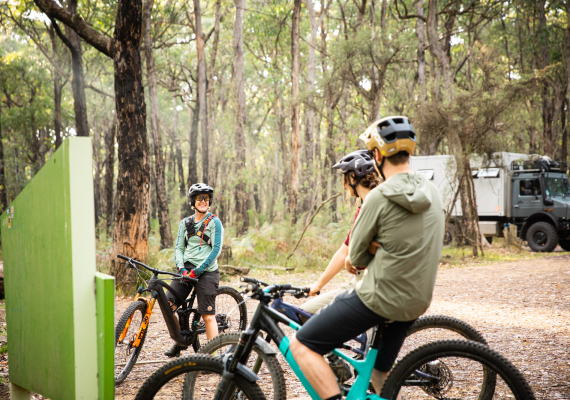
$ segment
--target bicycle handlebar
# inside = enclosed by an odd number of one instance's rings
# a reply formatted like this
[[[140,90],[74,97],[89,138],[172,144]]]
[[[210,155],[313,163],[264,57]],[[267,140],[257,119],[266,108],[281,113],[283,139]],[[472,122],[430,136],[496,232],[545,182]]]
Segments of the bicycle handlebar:
[[[253,283],[262,285],[267,287],[269,284],[265,282],[259,280],[255,278],[252,278],[244,277],[243,276],[239,279],[243,282],[248,283]]]
[[[120,254],[118,254],[117,257],[126,261],[129,263],[136,264],[143,267],[152,272],[158,275],[158,274],[162,274],[174,276],[188,281],[193,283],[197,283],[198,279],[193,278],[185,276],[180,274],[174,273],[167,271],[162,271],[151,267],[136,260],[132,258],[130,258]]]

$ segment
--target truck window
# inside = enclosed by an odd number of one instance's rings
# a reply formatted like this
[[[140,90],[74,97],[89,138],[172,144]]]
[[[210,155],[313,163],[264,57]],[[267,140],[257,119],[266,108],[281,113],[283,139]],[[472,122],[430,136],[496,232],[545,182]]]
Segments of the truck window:
[[[539,196],[542,194],[541,191],[540,183],[538,179],[523,179],[525,180],[520,180],[520,196]]]
[[[567,177],[552,178],[550,177],[546,179],[546,192],[547,196],[556,197],[570,197],[570,184]]]
[[[481,169],[478,174],[479,179],[480,178],[498,178],[500,174],[500,169],[498,168],[489,168],[485,169]]]

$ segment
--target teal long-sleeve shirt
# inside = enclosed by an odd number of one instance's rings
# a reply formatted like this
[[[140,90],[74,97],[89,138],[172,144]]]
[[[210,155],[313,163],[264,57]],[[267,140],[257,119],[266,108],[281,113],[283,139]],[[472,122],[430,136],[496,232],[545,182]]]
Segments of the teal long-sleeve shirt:
[[[223,227],[221,222],[218,217],[213,217],[209,222],[205,230],[206,235],[210,237],[211,241],[211,246],[204,241],[201,242],[201,237],[195,235],[189,238],[186,250],[184,247],[186,232],[186,219],[182,220],[179,227],[175,249],[175,260],[176,266],[179,270],[184,268],[184,262],[189,262],[197,266],[195,272],[198,276],[206,271],[214,271],[218,269],[217,259],[221,252],[223,241]],[[194,224],[196,233],[204,221],[213,214],[208,213],[204,219]]]

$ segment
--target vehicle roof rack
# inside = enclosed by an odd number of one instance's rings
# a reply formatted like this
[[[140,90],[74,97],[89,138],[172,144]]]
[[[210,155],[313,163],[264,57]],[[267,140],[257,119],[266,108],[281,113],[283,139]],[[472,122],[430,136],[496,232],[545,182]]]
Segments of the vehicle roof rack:
[[[516,160],[511,163],[511,170],[515,171],[534,172],[561,172],[566,173],[568,169],[567,163],[564,161],[555,161],[546,156],[537,157],[525,160]]]

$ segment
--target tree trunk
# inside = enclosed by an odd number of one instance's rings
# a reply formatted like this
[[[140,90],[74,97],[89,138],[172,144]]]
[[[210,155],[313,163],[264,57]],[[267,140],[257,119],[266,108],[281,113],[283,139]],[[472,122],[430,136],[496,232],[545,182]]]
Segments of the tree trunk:
[[[313,171],[314,145],[314,103],[313,105],[314,99],[313,95],[315,78],[316,40],[318,27],[314,8],[312,0],[306,0],[309,14],[310,30],[309,53],[309,57],[307,79],[308,80],[307,89],[308,94],[307,99],[308,105],[305,109],[306,120],[305,133],[305,160],[306,166],[309,171],[308,176],[311,176]]]
[[[101,136],[100,127],[96,125],[95,126],[92,145],[93,151],[93,172],[94,194],[94,208],[96,232],[98,237],[98,226],[101,215],[101,171],[100,166]]]
[[[299,49],[300,27],[301,0],[294,0],[294,4],[292,20],[292,28],[291,39],[292,37],[291,51],[292,65],[291,70],[292,92],[291,136],[291,182],[289,190],[289,211],[292,215],[292,222],[294,225],[297,221],[297,212],[299,177],[299,167],[300,131],[299,116],[300,112],[299,97]]]
[[[105,150],[106,154],[105,167],[105,182],[106,216],[106,228],[108,237],[111,233],[111,228],[114,217],[113,215],[114,205],[113,197],[114,187],[113,183],[114,173],[115,137],[115,135],[117,124],[116,114],[114,114],[112,122],[105,134]]]
[[[179,194],[182,199],[186,196],[185,185],[184,172],[183,168],[182,153],[180,139],[178,135],[178,115],[176,94],[173,97],[173,107],[174,111],[173,128],[173,139],[176,152],[176,160],[178,173],[179,189]]]
[[[2,120],[2,116],[0,113],[0,210],[2,211],[6,209],[8,205],[7,196],[6,186],[5,171],[4,154],[3,143]]]
[[[57,151],[62,142],[61,132],[62,128],[61,117],[61,101],[62,93],[61,76],[59,72],[59,67],[58,45],[58,41],[53,24],[48,31],[51,41],[54,58],[54,62],[58,63],[58,65],[53,68],[54,99],[54,125],[55,147]]]
[[[430,46],[430,52],[436,59],[441,69],[444,86],[444,100],[448,101],[453,98],[452,77],[450,62],[445,52],[439,42],[439,36],[437,30],[437,0],[429,0],[428,3],[427,30],[427,35]]]
[[[89,136],[89,130],[86,104],[84,75],[83,66],[81,41],[79,35],[72,29],[66,26],[66,33],[71,45],[70,48],[72,63],[72,69],[73,73],[72,80],[72,87],[74,99],[75,125],[77,136]],[[69,0],[68,7],[69,10],[72,14],[76,14],[78,0]]]
[[[420,103],[424,104],[427,98],[426,81],[426,70],[425,47],[426,49],[425,40],[425,23],[420,18],[416,18],[416,33],[418,40],[418,47],[417,52],[418,66],[417,71],[420,90],[419,91]],[[417,5],[416,11],[418,15],[422,16],[424,15],[423,4],[421,0]]]
[[[244,63],[243,30],[243,24],[245,4],[245,0],[235,0],[236,14],[234,24],[233,42],[234,58],[234,74],[233,78],[236,101],[235,150],[236,197],[235,195],[235,211],[237,234],[239,236],[246,233],[249,223],[248,210],[247,186],[247,182],[245,174],[246,158],[245,115]]]
[[[205,53],[205,37],[202,28],[202,22],[200,4],[200,0],[193,0],[194,6],[195,25],[196,31],[197,62],[198,88],[199,118],[201,138],[202,148],[201,156],[202,162],[202,181],[207,184],[209,180],[209,147],[207,104],[207,77]]]
[[[199,99],[197,99],[197,103],[193,111],[189,106],[189,111],[192,111],[191,119],[192,121],[191,128],[189,134],[189,148],[188,171],[188,176],[187,185],[189,189],[192,185],[198,182],[197,159],[196,161],[198,144],[199,114]],[[187,211],[189,215],[191,212],[190,206],[188,205]]]
[[[173,243],[169,214],[165,182],[165,164],[163,156],[162,139],[160,131],[160,120],[155,67],[154,62],[151,26],[151,11],[155,0],[145,0],[143,20],[144,26],[145,54],[147,71],[147,75],[151,113],[151,129],[154,145],[155,173],[156,182],[158,217],[160,226],[161,248],[171,248]]]
[[[116,107],[118,123],[117,137],[119,146],[118,157],[117,204],[113,238],[112,260],[111,273],[116,277],[117,287],[126,290],[132,289],[136,281],[135,273],[117,262],[116,255],[120,253],[146,263],[148,248],[150,192],[150,171],[149,148],[146,125],[146,109],[139,47],[141,39],[142,17],[142,0],[121,0],[118,5],[114,36],[114,67]]]

